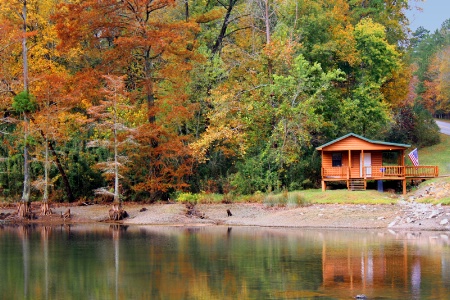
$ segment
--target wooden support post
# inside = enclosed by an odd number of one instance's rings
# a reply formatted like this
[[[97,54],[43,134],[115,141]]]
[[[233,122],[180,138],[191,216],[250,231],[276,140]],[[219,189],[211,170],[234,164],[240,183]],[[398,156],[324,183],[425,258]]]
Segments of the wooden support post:
[[[348,165],[350,169],[352,167],[351,154],[351,150],[348,150]]]
[[[322,191],[326,191],[326,183],[323,179],[322,182]]]
[[[402,190],[403,195],[406,195],[406,179],[403,179],[402,182],[403,192]]]
[[[365,179],[366,177],[366,172],[364,162],[364,150],[361,150],[360,157],[360,170],[362,171],[360,175]]]
[[[351,154],[351,150],[348,150],[348,172],[347,181],[347,185],[349,185],[349,183],[348,179],[351,178],[352,161]]]

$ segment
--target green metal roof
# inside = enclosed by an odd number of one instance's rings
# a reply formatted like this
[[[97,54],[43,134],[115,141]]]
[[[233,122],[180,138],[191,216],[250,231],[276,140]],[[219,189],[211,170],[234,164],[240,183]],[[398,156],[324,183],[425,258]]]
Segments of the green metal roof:
[[[395,146],[408,148],[412,145],[396,143],[387,142],[372,140],[366,138],[362,136],[358,135],[354,133],[350,133],[343,136],[329,142],[323,145],[316,148],[316,150],[322,150],[323,148],[328,146],[332,144],[347,138],[351,136],[355,137],[373,144],[379,144],[389,146]]]

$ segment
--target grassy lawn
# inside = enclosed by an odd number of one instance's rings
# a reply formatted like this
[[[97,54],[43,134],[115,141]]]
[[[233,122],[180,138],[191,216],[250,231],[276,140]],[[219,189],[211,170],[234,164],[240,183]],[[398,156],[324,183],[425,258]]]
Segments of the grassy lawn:
[[[421,165],[437,165],[439,168],[439,175],[450,175],[450,136],[442,134],[440,134],[441,142],[437,145],[432,146],[421,149],[418,150],[419,156],[419,161]]]
[[[381,193],[377,191],[373,190],[359,191],[349,191],[345,189],[339,190],[328,190],[324,192],[320,189],[312,189],[310,190],[306,190],[301,192],[305,198],[307,203],[322,204],[392,204],[397,202],[397,198],[392,198],[390,193]]]
[[[357,191],[349,191],[345,189],[333,190],[328,190],[324,192],[320,189],[311,189],[299,191],[285,192],[273,194],[256,193],[252,195],[240,196],[234,197],[229,195],[209,194],[205,193],[195,194],[184,193],[179,195],[177,201],[181,202],[208,203],[262,203],[268,206],[303,206],[311,204],[364,204],[368,205],[385,204],[393,204],[397,202],[397,198],[390,193],[381,193],[375,190]]]

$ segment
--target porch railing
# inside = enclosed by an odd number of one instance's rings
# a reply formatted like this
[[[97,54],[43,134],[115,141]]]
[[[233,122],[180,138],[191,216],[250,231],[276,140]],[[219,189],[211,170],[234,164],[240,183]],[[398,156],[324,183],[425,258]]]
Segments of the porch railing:
[[[348,179],[349,177],[349,167],[333,167],[329,168],[322,168],[322,177],[325,178],[337,178]]]
[[[377,177],[401,177],[405,176],[405,167],[403,166],[383,166],[379,168],[379,173]]]
[[[438,166],[406,166],[406,177],[416,178],[427,178],[425,177],[431,178],[438,177],[439,175],[439,171]]]
[[[327,179],[341,179],[358,178],[391,179],[407,177],[405,178],[432,178],[438,176],[438,167],[436,166],[366,166],[362,168],[362,174],[360,168],[352,168],[352,173],[347,165],[342,167],[336,167],[322,168],[322,178]]]

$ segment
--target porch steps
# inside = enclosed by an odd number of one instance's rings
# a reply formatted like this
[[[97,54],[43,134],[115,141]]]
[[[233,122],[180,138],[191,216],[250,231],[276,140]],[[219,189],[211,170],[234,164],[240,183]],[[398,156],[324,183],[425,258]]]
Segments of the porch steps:
[[[351,179],[349,183],[349,189],[352,191],[362,191],[366,190],[365,184],[363,179]]]

